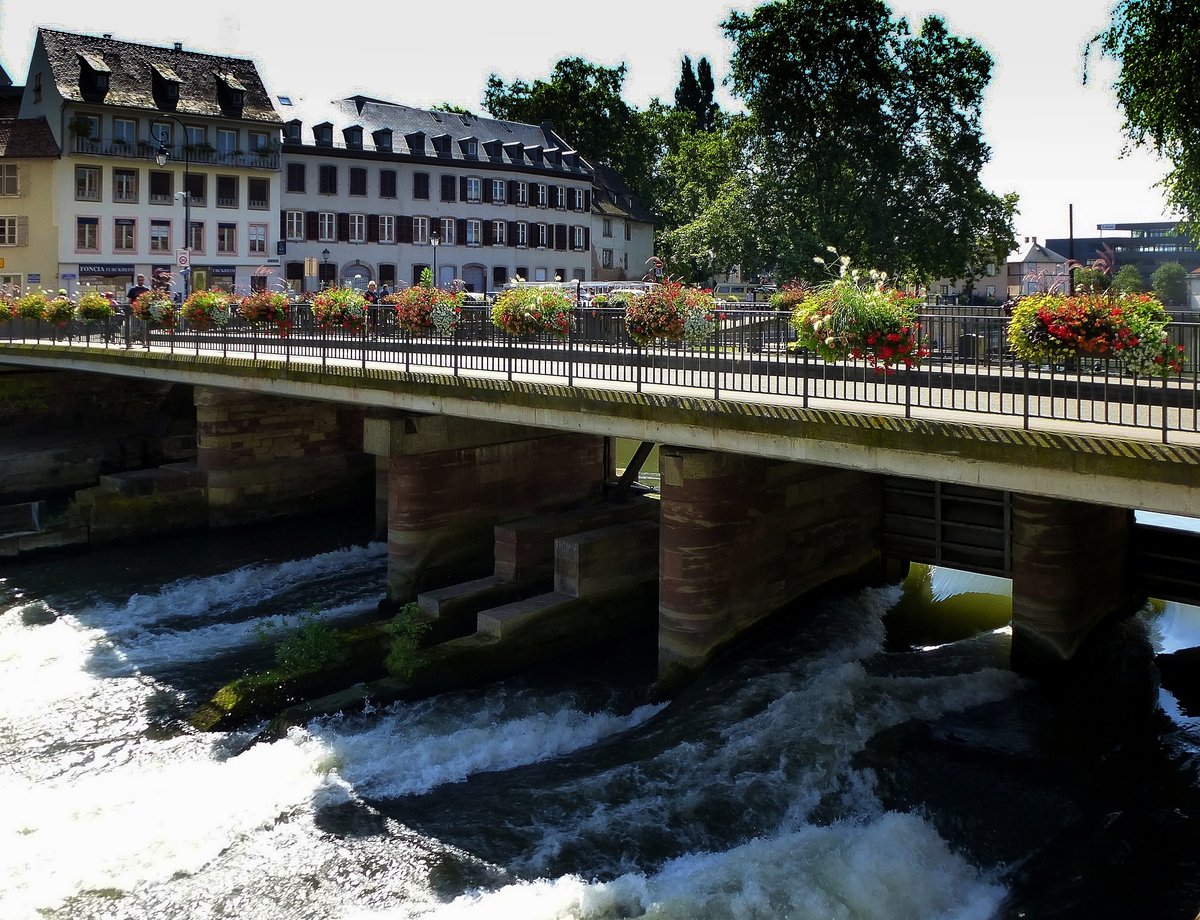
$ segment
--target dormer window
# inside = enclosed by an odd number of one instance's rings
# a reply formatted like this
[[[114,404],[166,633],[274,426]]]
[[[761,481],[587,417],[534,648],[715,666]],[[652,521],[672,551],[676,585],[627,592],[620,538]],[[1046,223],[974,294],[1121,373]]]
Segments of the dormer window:
[[[451,145],[452,140],[449,134],[439,134],[430,139],[438,156],[447,157],[452,155]]]
[[[302,122],[298,119],[293,119],[286,124],[286,138],[288,143],[302,143]]]
[[[542,148],[539,146],[525,147],[525,155],[529,162],[534,165],[542,165]]]
[[[352,126],[343,129],[344,142],[348,149],[362,149],[363,141],[363,129],[359,126]]]
[[[86,99],[93,100],[101,100],[109,89],[110,69],[101,56],[82,52],[78,55],[80,63],[80,76],[79,83],[81,95]]]
[[[524,159],[524,146],[519,142],[511,142],[503,145],[504,149],[512,163],[517,164],[523,163]]]
[[[376,150],[383,151],[392,151],[393,147],[393,130],[384,128],[371,133]]]
[[[333,146],[333,125],[327,122],[314,126],[313,130],[315,142],[317,146]]]
[[[471,158],[477,158],[479,154],[478,147],[478,141],[474,138],[466,138],[460,142],[464,157]]]
[[[162,64],[151,64],[153,75],[153,94],[159,109],[170,110],[175,109],[179,100],[181,81],[172,69]]]
[[[578,154],[574,151],[567,151],[562,154],[562,159],[565,166],[569,168],[574,168],[578,166]]]
[[[411,153],[415,155],[424,156],[426,152],[425,145],[425,136],[424,132],[413,132],[405,135],[405,139]]]
[[[551,148],[544,151],[544,154],[547,165],[554,167],[559,165],[560,157],[560,151],[556,148]]]
[[[500,159],[502,149],[500,141],[492,139],[484,143],[484,148],[487,156],[491,159]]]
[[[232,73],[217,74],[218,101],[225,114],[240,117],[243,111],[245,95],[245,88]]]

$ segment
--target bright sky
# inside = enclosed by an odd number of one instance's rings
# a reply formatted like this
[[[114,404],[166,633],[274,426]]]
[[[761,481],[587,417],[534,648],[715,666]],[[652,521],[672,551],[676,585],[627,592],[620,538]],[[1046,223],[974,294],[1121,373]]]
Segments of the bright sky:
[[[654,96],[672,100],[682,54],[710,57],[718,82],[727,74],[730,48],[719,25],[731,8],[750,9],[756,4],[737,0],[606,0],[586,9],[551,3],[517,5],[489,0],[442,0],[428,3],[351,0],[320,6],[211,0],[198,4],[145,0],[100,3],[95,0],[0,0],[0,60],[16,82],[23,82],[36,28],[41,25],[164,45],[180,40],[189,49],[253,57],[272,91],[310,98],[333,98],[359,92],[423,107],[450,100],[478,112],[486,78],[493,70],[507,79],[544,77],[560,57],[579,56],[608,65],[627,63],[626,100],[641,108]],[[1107,23],[1111,0],[1010,0],[1001,4],[972,0],[894,1],[893,11],[914,21],[933,11],[943,15],[954,33],[979,39],[996,61],[986,100],[983,131],[994,153],[982,179],[990,189],[1020,193],[1019,238],[1067,236],[1069,203],[1074,203],[1076,236],[1094,235],[1096,224],[1163,219],[1162,195],[1154,186],[1167,168],[1150,154],[1138,151],[1122,159],[1121,119],[1110,88],[1116,69],[1105,61],[1086,88],[1080,83],[1084,42]]]

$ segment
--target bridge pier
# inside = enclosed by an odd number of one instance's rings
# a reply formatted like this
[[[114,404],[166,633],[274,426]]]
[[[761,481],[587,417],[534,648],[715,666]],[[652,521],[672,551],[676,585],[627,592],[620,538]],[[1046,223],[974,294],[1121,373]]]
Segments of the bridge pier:
[[[596,435],[564,434],[536,428],[433,415],[399,414],[365,419],[364,447],[386,468],[388,555],[388,600],[401,604],[413,598],[418,591],[492,573],[495,526],[510,520],[555,512],[601,499],[606,472],[605,438]]]
[[[362,411],[333,403],[267,396],[251,392],[198,386],[194,396],[197,418],[197,465],[206,478],[209,526],[222,527],[298,513],[344,506],[358,500],[366,501],[372,486],[372,465],[362,451]]]
[[[881,576],[882,479],[876,475],[799,463],[673,447],[660,448],[661,493],[659,611],[659,683],[671,689],[693,678],[716,654],[760,620],[821,584],[850,575],[870,579]]]
[[[1014,669],[1039,676],[1051,676],[1074,657],[1090,634],[1104,623],[1135,611],[1143,601],[1132,588],[1128,556],[1135,515],[1128,509],[1014,493],[1013,499],[1012,570],[1013,625],[1012,662]]]

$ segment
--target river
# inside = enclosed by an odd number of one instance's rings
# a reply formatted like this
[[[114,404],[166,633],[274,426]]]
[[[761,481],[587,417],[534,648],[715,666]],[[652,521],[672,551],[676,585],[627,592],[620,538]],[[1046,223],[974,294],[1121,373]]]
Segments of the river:
[[[669,705],[651,697],[654,650],[611,649],[486,688],[313,721],[272,742],[254,740],[254,731],[201,734],[183,720],[219,684],[267,659],[261,625],[285,626],[307,615],[344,623],[370,617],[384,588],[385,546],[364,541],[356,527],[313,522],[180,538],[6,564],[0,582],[0,913],[2,920],[201,920],[391,920],[395,918],[627,918],[967,920],[1016,915],[1045,900],[1045,885],[1015,881],[1011,865],[983,864],[941,833],[938,813],[887,807],[862,753],[882,733],[915,719],[930,723],[1029,694],[1028,684],[1007,670],[1006,583],[940,570],[915,572],[905,585],[824,596],[764,640],[740,649]],[[1200,725],[1163,690],[1164,736],[1181,770],[1197,769]],[[1146,613],[1160,648],[1200,644],[1200,611],[1178,604]],[[945,615],[952,637],[889,636],[888,614],[914,605]],[[1053,916],[1097,916],[1083,898],[1070,896]],[[1168,916],[1175,906],[1148,893],[1143,917]]]

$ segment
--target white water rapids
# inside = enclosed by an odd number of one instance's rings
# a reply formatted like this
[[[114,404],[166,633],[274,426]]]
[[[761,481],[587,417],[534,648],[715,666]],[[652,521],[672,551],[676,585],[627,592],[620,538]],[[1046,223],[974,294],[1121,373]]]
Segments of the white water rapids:
[[[368,613],[383,590],[383,547],[375,545],[173,579],[131,596],[69,583],[70,559],[46,563],[64,571],[60,587],[31,592],[17,575],[0,584],[0,919],[317,920],[405,918],[591,918],[984,920],[1004,895],[993,874],[968,865],[920,815],[885,812],[874,796],[871,773],[854,769],[852,757],[883,728],[1006,697],[1019,681],[999,666],[948,676],[875,674],[863,663],[883,647],[882,618],[899,589],[873,590],[821,602],[803,640],[788,655],[735,670],[700,696],[669,707],[587,684],[506,684],[311,723],[272,743],[247,744],[250,735],[180,732],[178,716],[230,675],[228,661],[259,646],[256,623],[295,623],[305,613],[340,621]]]

